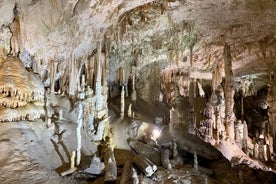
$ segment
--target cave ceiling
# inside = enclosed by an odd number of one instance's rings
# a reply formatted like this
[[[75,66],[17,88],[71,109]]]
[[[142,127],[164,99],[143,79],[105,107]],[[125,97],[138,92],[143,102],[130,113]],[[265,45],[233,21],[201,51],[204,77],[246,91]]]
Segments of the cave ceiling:
[[[96,47],[98,41],[104,41],[106,45],[110,47],[110,57],[118,57],[122,60],[131,61],[137,59],[155,61],[164,59],[171,60],[170,54],[174,51],[174,59],[184,61],[189,60],[190,48],[192,48],[192,58],[194,65],[186,64],[190,71],[203,71],[194,78],[204,78],[203,73],[211,71],[218,63],[223,61],[223,45],[226,43],[230,45],[234,72],[237,76],[264,72],[275,67],[276,51],[276,0],[244,0],[240,1],[234,0],[165,0],[161,1],[147,0],[73,0],[11,0],[0,0],[0,7],[1,15],[0,20],[2,37],[4,28],[12,22],[15,13],[19,15],[22,40],[21,50],[28,52],[39,60],[49,61],[59,58],[66,60],[70,58],[82,59],[92,54]],[[18,11],[14,11],[15,4]],[[175,59],[175,55],[180,56]]]

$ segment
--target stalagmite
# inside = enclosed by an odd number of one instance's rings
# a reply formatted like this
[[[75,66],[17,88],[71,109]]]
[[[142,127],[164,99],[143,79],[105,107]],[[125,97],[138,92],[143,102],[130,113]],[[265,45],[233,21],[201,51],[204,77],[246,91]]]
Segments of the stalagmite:
[[[178,115],[177,111],[179,110],[172,108],[174,107],[172,107],[169,112],[169,131],[173,138],[173,141],[177,140],[176,139],[176,132],[174,131],[175,129],[175,127],[177,127],[179,123],[178,119]]]
[[[243,146],[242,146],[245,153],[247,154],[248,153],[247,148],[248,147],[247,143],[248,139],[248,129],[246,121],[244,119],[243,124]]]
[[[172,167],[175,167],[173,168],[183,165],[183,159],[181,155],[179,154],[176,141],[172,141],[172,147],[171,145],[172,149],[171,147],[172,151],[172,159],[170,160]]]
[[[121,118],[124,118],[125,104],[125,93],[124,86],[123,84],[121,91],[121,101],[120,106],[121,104],[120,108],[121,110],[120,109],[120,114]]]
[[[79,165],[81,160],[81,132],[84,119],[83,115],[84,111],[84,104],[83,100],[84,100],[82,97],[84,92],[80,92],[79,96],[80,100],[78,103],[78,111],[79,109],[77,120],[77,125],[78,123],[77,130],[77,154],[76,165]]]
[[[276,153],[276,143],[275,145],[276,139],[276,104],[276,79],[275,75],[276,73],[276,69],[274,68],[270,75],[270,84],[268,95],[268,102],[269,106],[268,110],[269,124],[271,128],[272,141],[271,142],[270,147],[273,147],[272,153]],[[274,77],[272,77],[273,75],[274,73]],[[274,140],[274,145],[273,143]],[[271,68],[270,69],[271,71]]]
[[[243,131],[244,129],[243,124],[240,119],[235,127],[235,131],[236,129],[235,134],[235,142],[236,142],[240,149],[242,149],[243,145],[243,135],[244,135]]]
[[[225,81],[225,99],[226,103],[225,108],[225,118],[226,130],[228,135],[231,140],[234,140],[235,136],[234,129],[234,114],[233,110],[234,102],[233,98],[234,96],[233,84],[232,83],[233,79],[232,62],[232,58],[230,52],[230,46],[227,44],[225,44],[224,47],[224,57]]]
[[[72,153],[70,161],[70,169],[61,173],[61,176],[65,176],[71,174],[77,170],[77,168],[75,166],[75,160],[76,152],[74,151],[72,151]]]
[[[113,147],[112,147],[110,138],[109,137],[105,137],[105,141],[103,146],[102,155],[104,156],[105,172],[105,178],[104,180],[105,182],[114,181],[117,179],[117,167],[116,162],[113,151]]]
[[[50,128],[52,121],[51,122],[51,117],[47,117],[47,126],[46,124],[47,128]]]
[[[257,142],[254,144],[254,157],[257,159],[259,159],[259,146]]]
[[[64,120],[63,115],[63,110],[61,109],[59,109],[58,116],[59,121],[60,120]]]
[[[128,117],[131,118],[134,116],[131,114],[133,114],[132,111],[132,103],[130,103],[128,109]]]
[[[193,168],[196,173],[198,170],[198,161],[196,151],[194,151],[194,164]]]
[[[273,137],[272,136],[268,134],[266,137],[266,143],[268,147],[268,149],[271,155],[273,152]]]
[[[172,169],[172,164],[171,166],[170,159],[169,160],[171,153],[170,149],[164,148],[162,149],[161,150],[161,158],[162,166],[167,169]]]

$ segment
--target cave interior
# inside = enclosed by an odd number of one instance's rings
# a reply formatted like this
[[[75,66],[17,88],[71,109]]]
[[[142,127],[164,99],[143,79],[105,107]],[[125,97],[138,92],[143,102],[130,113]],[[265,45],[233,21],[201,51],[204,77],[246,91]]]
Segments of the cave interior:
[[[273,184],[276,180],[276,10],[275,0],[125,0],[0,0],[0,163],[0,183],[89,183],[152,184],[156,183],[189,184],[195,183],[214,184]]]

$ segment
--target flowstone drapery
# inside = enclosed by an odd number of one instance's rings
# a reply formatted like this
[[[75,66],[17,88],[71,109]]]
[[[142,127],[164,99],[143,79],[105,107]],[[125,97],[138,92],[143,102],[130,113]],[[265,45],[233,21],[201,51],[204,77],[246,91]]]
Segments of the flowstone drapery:
[[[44,93],[45,93],[43,85],[36,75],[26,70],[22,62],[18,58],[12,57],[8,57],[6,60],[2,59],[0,63],[0,122],[8,121],[33,120],[41,117],[44,113],[44,107],[43,109],[44,101]]]

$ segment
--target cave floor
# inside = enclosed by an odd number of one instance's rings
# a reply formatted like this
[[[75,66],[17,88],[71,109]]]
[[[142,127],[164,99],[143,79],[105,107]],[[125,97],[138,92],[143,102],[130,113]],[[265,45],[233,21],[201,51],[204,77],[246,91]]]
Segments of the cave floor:
[[[23,121],[17,122],[2,123],[0,131],[0,146],[1,150],[0,161],[0,183],[3,184],[18,183],[16,182],[25,183],[47,183],[51,184],[58,183],[103,183],[104,176],[96,178],[88,179],[81,179],[75,174],[70,176],[62,177],[58,173],[65,170],[69,167],[70,150],[74,150],[74,143],[73,136],[67,134],[62,141],[58,141],[59,138],[53,135],[53,131],[46,128],[45,123],[40,120],[32,122]],[[174,169],[170,171],[164,169],[160,167],[152,179],[145,177],[141,174],[139,176],[140,183],[173,183],[183,181],[181,182],[202,181],[205,178],[201,175],[191,172],[192,166],[189,164],[180,169]],[[121,174],[122,170],[123,164],[130,157],[130,152],[118,149],[114,150],[118,166],[118,174]],[[67,130],[66,132],[69,132],[70,126],[66,126]],[[74,124],[71,126],[74,128]]]
[[[0,131],[0,146],[1,150],[0,159],[0,183],[4,184],[17,183],[17,182],[24,183],[66,183],[71,182],[66,178],[61,178],[55,170],[59,162],[57,159],[54,147],[51,141],[51,135],[50,131],[45,130],[45,124],[41,122],[31,122],[22,121],[18,122],[1,123]]]
[[[76,149],[76,136],[75,134],[76,124],[61,121],[57,123],[53,123],[51,127],[47,128],[46,123],[40,119],[32,122],[22,121],[18,122],[0,123],[0,148],[1,152],[0,157],[0,184],[21,183],[47,183],[51,184],[60,183],[92,183],[90,184],[104,183],[104,176],[102,175],[95,178],[80,178],[78,172],[68,176],[62,177],[58,174],[68,169],[71,152]],[[183,183],[187,184],[194,183],[205,183],[207,180],[209,184],[223,183],[228,184],[265,183],[269,184],[273,183],[275,176],[271,173],[255,170],[248,168],[232,168],[229,162],[224,158],[211,162],[206,163],[202,162],[205,167],[213,170],[215,173],[209,176],[201,172],[193,172],[193,159],[191,156],[186,158],[185,164],[178,169],[166,170],[160,166],[152,178],[148,178],[138,173],[139,182],[143,184],[168,183]],[[124,162],[131,157],[131,152],[121,149],[127,149],[125,141],[116,147],[114,152],[118,168],[118,178],[116,183],[118,183],[121,175]],[[83,159],[79,169],[80,171],[90,164],[89,156],[93,155],[96,151],[96,146],[83,136],[82,145]],[[129,119],[120,120],[118,113],[118,108],[115,104],[110,112],[113,129],[118,129],[125,124],[129,123]],[[118,142],[122,136],[127,136],[127,132],[115,132],[114,137]],[[144,117],[141,112],[136,114],[144,121],[152,119],[151,117]]]

